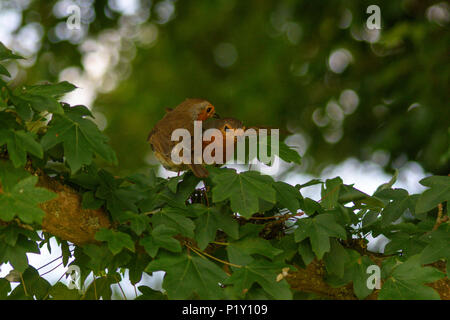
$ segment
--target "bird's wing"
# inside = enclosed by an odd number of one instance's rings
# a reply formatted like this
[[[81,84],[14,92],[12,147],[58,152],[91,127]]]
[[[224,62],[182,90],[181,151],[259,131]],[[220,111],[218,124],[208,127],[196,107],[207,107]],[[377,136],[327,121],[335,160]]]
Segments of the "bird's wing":
[[[191,113],[187,112],[182,112],[174,110],[174,111],[168,113],[155,125],[154,129],[150,132],[149,137],[149,141],[153,146],[155,150],[163,154],[167,157],[170,157],[172,149],[178,142],[171,140],[172,134],[174,130],[183,128],[188,130],[192,137],[193,133],[194,127],[193,121],[191,117]]]

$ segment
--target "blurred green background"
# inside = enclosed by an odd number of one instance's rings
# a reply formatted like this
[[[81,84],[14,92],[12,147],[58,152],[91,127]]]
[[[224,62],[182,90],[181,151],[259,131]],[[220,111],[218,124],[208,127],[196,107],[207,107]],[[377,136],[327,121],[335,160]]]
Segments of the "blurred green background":
[[[449,3],[440,1],[408,0],[386,1],[303,1],[277,0],[151,1],[147,0],[61,1],[1,0],[0,5],[0,41],[26,57],[28,61],[12,62],[7,67],[14,76],[13,84],[69,80],[80,88],[64,99],[74,104],[85,104],[95,112],[96,121],[109,137],[119,159],[119,167],[110,168],[121,175],[144,170],[157,163],[145,141],[150,128],[163,116],[165,107],[173,107],[188,97],[202,97],[213,103],[219,115],[238,117],[248,126],[259,125],[285,128],[294,134],[286,140],[304,156],[302,166],[287,169],[317,175],[328,165],[338,163],[350,157],[374,162],[389,172],[415,160],[427,173],[446,174],[450,173],[449,128],[450,121],[449,90],[450,62]],[[370,15],[365,11],[373,3],[381,8],[381,30],[367,30],[366,22]],[[81,29],[70,30],[66,23],[73,13],[73,5],[80,9]]]

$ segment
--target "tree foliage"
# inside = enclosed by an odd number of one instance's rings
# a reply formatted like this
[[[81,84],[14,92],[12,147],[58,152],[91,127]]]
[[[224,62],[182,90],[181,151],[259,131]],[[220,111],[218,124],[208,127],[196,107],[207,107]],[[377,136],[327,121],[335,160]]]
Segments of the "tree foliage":
[[[383,185],[371,196],[345,184],[340,177],[323,181],[314,180],[306,184],[293,186],[254,171],[237,172],[233,169],[210,167],[210,177],[199,187],[200,180],[187,171],[180,177],[165,179],[156,177],[153,171],[147,174],[134,174],[123,177],[115,176],[100,166],[106,161],[114,165],[116,157],[105,136],[91,120],[92,115],[85,106],[71,106],[58,102],[57,97],[75,87],[66,82],[33,86],[14,91],[5,81],[0,80],[0,155],[0,263],[9,262],[18,274],[19,285],[12,290],[8,280],[0,278],[0,299],[112,299],[111,285],[119,282],[127,269],[132,284],[137,284],[145,273],[164,271],[163,293],[141,286],[139,299],[292,299],[301,291],[313,298],[449,299],[450,228],[447,205],[450,198],[450,178],[446,176],[431,176],[420,181],[428,189],[422,194],[409,194],[406,190],[391,188],[395,180]],[[69,250],[67,239],[58,237],[58,225],[53,231],[40,234],[46,214],[55,209],[43,204],[63,195],[37,182],[44,176],[70,187],[80,195],[80,207],[89,210],[99,210],[110,218],[111,226],[104,228],[98,227],[94,238],[84,244],[73,240],[74,250]],[[92,273],[95,280],[80,292],[69,288],[62,281],[52,285],[40,275],[38,270],[28,265],[26,253],[38,253],[53,235],[57,237],[63,252],[63,264],[79,266],[83,282]],[[390,239],[384,255],[367,251],[367,237],[381,234]],[[381,290],[369,289],[367,267],[377,264],[381,269]],[[322,184],[321,201],[303,197],[301,191],[312,184]],[[0,45],[0,60],[21,58]],[[75,220],[62,227],[70,229]],[[63,209],[57,213],[62,219],[65,213]],[[309,276],[310,269],[319,281]]]

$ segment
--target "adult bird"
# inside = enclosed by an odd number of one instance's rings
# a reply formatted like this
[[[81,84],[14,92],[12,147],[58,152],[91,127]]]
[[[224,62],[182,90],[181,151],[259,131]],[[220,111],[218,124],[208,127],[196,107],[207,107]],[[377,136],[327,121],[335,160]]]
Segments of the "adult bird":
[[[177,172],[183,171],[188,169],[192,170],[197,177],[204,178],[208,177],[208,171],[199,164],[177,164],[173,162],[171,154],[173,148],[178,142],[171,140],[172,132],[177,129],[183,128],[188,130],[193,137],[194,133],[194,121],[203,121],[214,116],[215,112],[214,106],[206,100],[202,99],[186,99],[173,110],[169,110],[160,121],[159,120],[149,134],[147,140],[150,143],[156,157],[166,169]]]

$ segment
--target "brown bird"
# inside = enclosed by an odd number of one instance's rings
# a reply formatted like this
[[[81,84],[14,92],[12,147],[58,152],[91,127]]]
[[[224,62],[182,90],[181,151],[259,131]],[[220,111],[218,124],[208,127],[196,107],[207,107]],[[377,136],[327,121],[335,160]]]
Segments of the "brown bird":
[[[193,137],[194,131],[194,120],[203,121],[214,116],[215,112],[214,106],[208,101],[201,99],[187,99],[179,105],[174,110],[169,110],[161,120],[157,122],[155,126],[149,134],[147,140],[151,145],[156,157],[166,169],[177,172],[191,169],[197,177],[204,178],[208,176],[208,171],[199,164],[176,164],[172,161],[171,156],[172,149],[179,142],[171,141],[171,136],[173,131],[180,128],[187,129]]]
[[[235,148],[237,141],[237,136],[241,135],[245,132],[245,127],[241,121],[237,119],[233,118],[223,118],[221,119],[207,119],[203,124],[203,132],[209,129],[214,128],[220,130],[222,134],[222,153],[223,157],[219,164],[223,164],[230,160],[231,151]],[[209,145],[215,141],[215,137],[213,136],[210,141],[203,141],[202,148],[203,146],[203,151]],[[215,157],[215,150],[212,149],[211,156]],[[234,136],[232,140],[230,137],[231,133]],[[238,129],[243,129],[235,132]]]

